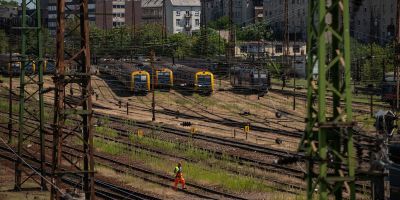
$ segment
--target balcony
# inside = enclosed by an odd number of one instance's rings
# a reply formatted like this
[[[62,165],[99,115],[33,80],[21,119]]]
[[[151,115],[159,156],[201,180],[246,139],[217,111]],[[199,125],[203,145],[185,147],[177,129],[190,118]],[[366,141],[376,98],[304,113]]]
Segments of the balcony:
[[[185,28],[186,31],[190,31],[192,29],[192,25],[191,24],[187,24],[186,23]]]
[[[186,18],[191,18],[192,16],[193,15],[189,13],[185,13],[184,16]]]

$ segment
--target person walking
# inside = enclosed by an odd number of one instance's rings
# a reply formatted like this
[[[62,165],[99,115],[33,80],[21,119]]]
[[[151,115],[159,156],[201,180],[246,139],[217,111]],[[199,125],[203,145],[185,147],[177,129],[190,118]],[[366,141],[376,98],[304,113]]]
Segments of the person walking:
[[[185,184],[185,180],[183,176],[182,169],[182,164],[179,162],[175,168],[174,171],[175,174],[174,189],[177,190],[177,187],[180,182],[182,185],[182,189],[186,189]]]

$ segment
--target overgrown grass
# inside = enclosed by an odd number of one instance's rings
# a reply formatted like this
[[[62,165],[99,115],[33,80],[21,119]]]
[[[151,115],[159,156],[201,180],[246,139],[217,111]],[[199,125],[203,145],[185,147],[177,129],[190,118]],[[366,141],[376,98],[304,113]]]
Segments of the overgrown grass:
[[[119,143],[98,138],[94,138],[93,142],[94,148],[96,148],[105,153],[107,153],[113,155],[120,155],[125,152],[126,152],[126,150],[125,146]]]
[[[114,138],[118,136],[118,132],[116,130],[103,126],[96,126],[95,128],[95,132],[102,135],[109,137]]]
[[[238,164],[222,160],[217,160],[212,153],[192,147],[150,138],[143,137],[131,136],[130,138],[131,142],[135,142],[144,145],[151,145],[152,147],[156,147],[168,152],[174,152],[179,155],[198,160],[203,162],[190,162],[184,164],[184,169],[185,177],[190,180],[194,180],[199,183],[217,185],[225,190],[228,190],[238,192],[271,192],[273,189],[258,179],[256,178],[243,175],[233,174],[226,170],[220,167],[231,165],[237,167]],[[144,164],[152,169],[164,172],[172,175],[172,171],[176,162],[153,156],[143,150],[137,150],[129,152],[126,150],[124,145],[109,141],[98,139],[96,138],[94,143],[96,148],[103,152],[113,155],[129,155],[130,159],[143,162]],[[214,163],[212,168],[206,161]]]

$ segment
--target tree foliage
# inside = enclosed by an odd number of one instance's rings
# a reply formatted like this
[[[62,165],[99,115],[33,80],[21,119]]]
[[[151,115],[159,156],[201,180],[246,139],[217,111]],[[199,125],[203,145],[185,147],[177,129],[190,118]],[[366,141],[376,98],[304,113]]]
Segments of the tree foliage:
[[[221,30],[228,29],[229,27],[229,17],[227,16],[223,16],[218,19],[214,21],[209,22],[208,27],[217,30]]]
[[[13,0],[8,0],[10,1],[6,0],[0,0],[0,6],[12,7],[16,7],[18,6],[18,2]]]
[[[389,43],[383,46],[375,43],[371,44],[366,44],[360,43],[355,40],[352,40],[351,47],[352,49],[351,53],[352,63],[352,76],[355,81],[361,81],[367,83],[378,83],[382,81],[385,72],[393,72],[394,68],[394,63],[391,62],[394,60],[394,43]]]
[[[4,53],[8,51],[8,41],[9,39],[4,30],[0,30],[0,53]]]
[[[267,40],[271,39],[271,30],[269,26],[266,23],[262,22],[257,22],[257,23],[249,25],[250,26],[243,27],[239,29],[237,29],[237,39],[243,41],[257,41],[262,39],[263,40]]]

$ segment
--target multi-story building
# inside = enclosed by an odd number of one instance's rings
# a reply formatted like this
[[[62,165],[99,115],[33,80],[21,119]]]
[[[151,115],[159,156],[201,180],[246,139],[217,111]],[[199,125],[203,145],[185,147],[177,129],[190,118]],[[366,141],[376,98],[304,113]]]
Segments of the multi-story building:
[[[141,0],[95,0],[95,8],[96,12],[95,21],[96,26],[103,29],[109,29],[126,25],[127,26],[139,26],[141,22],[141,15],[142,11],[141,6]]]
[[[233,6],[233,19],[232,19],[234,23],[240,26],[244,26],[250,24],[254,22],[255,11],[255,7],[254,0],[232,0]],[[205,5],[206,17],[207,22],[215,20],[223,16],[229,16],[229,7],[230,9],[229,1],[231,0],[204,0]]]
[[[288,0],[288,22],[289,36],[290,40],[294,40],[296,35],[296,40],[301,40],[305,42],[306,38],[307,6],[307,0]],[[285,8],[283,0],[278,1],[276,0],[264,0],[264,18],[270,25],[274,33],[275,39],[283,39],[284,32],[285,28],[285,14],[284,10]]]
[[[185,33],[189,35],[196,31],[200,30],[201,8],[200,0],[166,0],[166,22],[167,32],[172,34],[177,33]]]
[[[374,42],[378,42],[382,44],[390,42],[394,38],[395,34],[396,16],[396,1],[390,0],[383,0],[379,1],[369,0],[364,0],[361,5],[353,4],[351,5],[351,9],[352,15],[350,23],[351,23],[351,35],[360,41],[365,42],[373,41]]]
[[[89,19],[90,23],[95,25],[100,28],[105,29],[109,29],[125,25],[130,26],[136,26],[140,25],[142,12],[141,0],[89,0],[88,8],[89,14]],[[42,4],[42,12],[44,16],[44,22],[46,22],[49,29],[52,34],[55,34],[56,29],[57,11],[56,13],[57,0],[45,0],[41,2]],[[66,16],[73,17],[72,11],[80,7],[78,4],[71,0],[66,0]]]
[[[164,11],[163,4],[163,0],[143,0],[141,1],[142,15],[142,23],[147,24],[152,23],[163,24],[163,9]]]
[[[57,0],[49,0],[43,4],[47,5],[47,25],[49,30],[52,35],[56,35],[57,19]],[[66,0],[66,4],[65,15],[68,18],[73,18],[74,16],[73,12],[78,9],[79,9],[79,4],[71,0]],[[89,18],[90,23],[94,23],[95,21],[95,11],[96,13],[95,6],[95,0],[89,0],[88,6]]]

